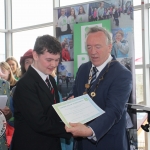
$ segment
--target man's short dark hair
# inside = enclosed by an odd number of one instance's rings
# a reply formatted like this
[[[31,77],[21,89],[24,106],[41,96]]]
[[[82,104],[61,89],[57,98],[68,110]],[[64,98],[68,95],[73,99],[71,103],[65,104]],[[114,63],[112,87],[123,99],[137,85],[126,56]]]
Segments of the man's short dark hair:
[[[45,51],[46,51],[53,54],[61,54],[61,45],[59,41],[54,37],[49,35],[45,35],[37,37],[36,42],[35,40],[34,51],[36,51],[37,54],[43,54],[44,52]]]

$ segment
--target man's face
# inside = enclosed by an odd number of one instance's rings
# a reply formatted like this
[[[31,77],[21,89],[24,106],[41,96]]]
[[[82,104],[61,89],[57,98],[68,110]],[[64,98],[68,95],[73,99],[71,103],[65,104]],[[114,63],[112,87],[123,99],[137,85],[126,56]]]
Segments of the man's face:
[[[34,61],[33,66],[38,69],[38,70],[42,72],[46,75],[50,75],[55,69],[58,65],[60,60],[60,54],[53,54],[46,51],[43,52],[45,53],[38,55],[40,54],[38,54],[34,51],[33,50],[33,55]]]
[[[100,31],[97,32],[93,33],[91,33],[89,34],[86,41],[87,51],[90,59],[93,65],[97,67],[103,64],[108,58],[110,54],[112,46],[111,44],[107,44],[107,39],[104,33]]]

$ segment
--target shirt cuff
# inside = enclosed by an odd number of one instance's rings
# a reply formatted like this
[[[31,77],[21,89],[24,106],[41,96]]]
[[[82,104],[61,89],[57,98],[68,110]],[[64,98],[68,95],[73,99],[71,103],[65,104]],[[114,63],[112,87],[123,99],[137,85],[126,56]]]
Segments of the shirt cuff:
[[[95,141],[97,141],[97,139],[95,133],[91,127],[90,126],[86,126],[88,127],[92,130],[93,134],[92,136],[86,137],[91,140],[91,139]]]

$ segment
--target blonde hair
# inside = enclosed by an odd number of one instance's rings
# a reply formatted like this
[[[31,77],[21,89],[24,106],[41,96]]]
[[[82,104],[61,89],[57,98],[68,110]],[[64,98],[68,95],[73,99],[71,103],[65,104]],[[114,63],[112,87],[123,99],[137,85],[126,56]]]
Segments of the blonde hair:
[[[12,60],[13,61],[16,63],[17,68],[14,74],[14,76],[17,76],[15,77],[20,78],[21,74],[18,62],[17,61],[12,55],[10,58],[9,56],[6,60],[7,64],[8,62],[8,61]]]
[[[0,62],[0,68],[3,69],[1,68],[8,70],[10,72],[8,80],[7,80],[10,84],[10,86],[12,86],[16,84],[17,80],[15,79],[11,69],[8,63],[6,62]]]

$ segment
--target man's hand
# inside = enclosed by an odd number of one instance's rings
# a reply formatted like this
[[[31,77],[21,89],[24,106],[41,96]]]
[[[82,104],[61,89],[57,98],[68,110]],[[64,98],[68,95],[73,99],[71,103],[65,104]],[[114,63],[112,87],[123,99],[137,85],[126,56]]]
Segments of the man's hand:
[[[72,96],[67,99],[68,100],[70,100],[74,98],[74,96]]]
[[[93,135],[93,130],[92,132],[91,128],[87,127],[87,126],[80,123],[70,123],[68,124],[72,127],[67,128],[69,127],[65,126],[66,132],[68,132],[72,133],[74,137],[88,137]]]

